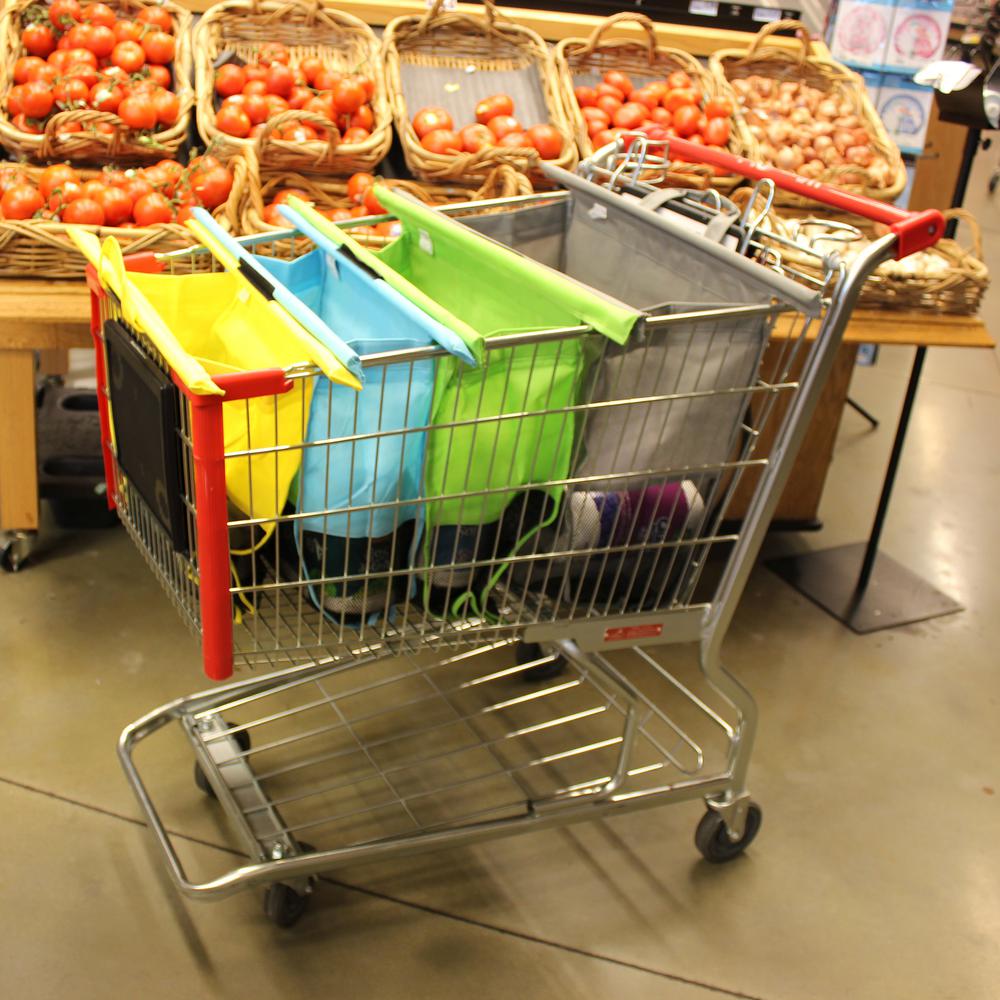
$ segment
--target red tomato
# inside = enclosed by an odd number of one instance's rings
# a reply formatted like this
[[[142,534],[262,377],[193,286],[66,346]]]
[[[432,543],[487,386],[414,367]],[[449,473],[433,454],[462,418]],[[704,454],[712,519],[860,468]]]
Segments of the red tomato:
[[[82,11],[78,0],[53,0],[48,11],[49,19],[55,27],[65,30],[71,27],[75,22],[79,22],[82,18]]]
[[[68,182],[79,183],[79,177],[76,170],[67,164],[55,164],[45,168],[39,177],[38,188],[43,199],[47,200],[55,190]]]
[[[597,108],[605,112],[610,119],[618,109],[623,106],[623,102],[614,96],[609,94],[601,94],[597,100]]]
[[[98,64],[97,56],[91,50],[80,47],[67,47],[66,66],[71,67],[78,65],[92,68],[96,71]]]
[[[13,117],[12,124],[16,130],[30,134],[42,134],[43,128],[32,119],[30,119],[22,112]]]
[[[300,143],[314,141],[319,138],[319,134],[314,127],[306,123],[294,123],[281,130],[280,138],[285,141]]]
[[[258,51],[258,60],[260,64],[266,67],[276,63],[288,64],[290,61],[290,53],[286,46],[280,42],[264,42]]]
[[[55,67],[48,63],[42,61],[41,65],[32,67],[29,72],[29,82],[35,80],[51,84],[58,78],[58,72]]]
[[[267,84],[265,80],[248,80],[245,84],[242,91],[243,95],[268,95]]]
[[[680,137],[684,138],[693,136],[699,129],[701,114],[697,107],[685,104],[680,106],[674,111],[672,126]]]
[[[528,149],[533,148],[531,143],[526,133],[522,131],[511,131],[504,134],[498,141],[498,146],[508,148]]]
[[[75,79],[84,83],[89,90],[98,80],[98,73],[96,69],[87,65],[75,64],[71,64],[64,75],[66,79]]]
[[[668,127],[672,124],[673,116],[671,112],[661,107],[652,109],[650,113],[651,120],[664,127]]]
[[[196,199],[206,208],[211,211],[224,203],[232,190],[233,179],[228,169],[222,166],[213,166],[206,169],[195,171],[191,179],[191,190]]]
[[[608,127],[610,123],[610,118],[609,114],[600,108],[587,106],[581,110],[583,117],[589,129],[593,123],[601,123],[602,128]]]
[[[365,91],[366,97],[366,101],[371,101],[374,93],[374,82],[372,78],[362,75],[356,75],[354,78],[360,83]]]
[[[522,127],[515,117],[508,115],[501,115],[490,119],[487,126],[495,136],[497,140],[501,140],[506,135],[513,132],[523,132]]]
[[[170,14],[161,7],[151,6],[143,9],[137,16],[135,20],[141,24],[148,24],[154,26],[164,32],[173,32],[173,23]]]
[[[512,116],[514,108],[513,100],[507,94],[497,94],[486,98],[478,103],[475,108],[476,122],[484,125],[494,118],[500,116]]]
[[[642,89],[649,92],[656,93],[661,100],[670,88],[665,80],[656,80],[644,85]]]
[[[453,121],[450,115],[445,109],[438,107],[426,107],[417,112],[413,119],[413,129],[421,140],[432,131],[449,131],[453,129]]]
[[[263,215],[263,221],[270,226],[285,228],[289,224],[280,213],[280,206],[272,203],[265,207]]]
[[[480,149],[495,145],[496,139],[492,131],[484,124],[475,123],[464,127],[460,132],[463,149],[470,153],[477,153]]]
[[[343,79],[343,74],[334,71],[323,66],[317,74],[313,82],[313,87],[319,91],[332,91],[338,82]]]
[[[43,119],[51,112],[56,99],[55,90],[45,83],[40,81],[33,81],[21,86],[20,105],[23,112],[28,118]]]
[[[634,86],[630,78],[626,73],[614,70],[606,72],[603,78],[603,82],[609,85],[618,88],[626,98],[632,93]]]
[[[312,85],[317,75],[323,68],[322,61],[317,57],[306,57],[300,61],[299,68],[306,80],[308,84]]]
[[[616,111],[612,117],[613,126],[631,131],[638,128],[647,117],[649,109],[644,105],[637,102],[628,102]]]
[[[84,80],[74,77],[66,77],[55,84],[51,92],[55,100],[64,107],[76,107],[85,105],[90,96],[91,89]]]
[[[166,66],[153,64],[147,66],[150,81],[159,86],[165,89],[170,89],[172,80],[170,69]]]
[[[143,30],[142,25],[130,20],[117,20],[113,26],[112,29],[118,42],[130,41],[139,42],[143,34]]]
[[[346,78],[336,83],[332,90],[334,107],[337,112],[351,114],[357,111],[367,101],[367,95],[364,87],[357,78]]]
[[[16,85],[8,92],[7,101],[7,105],[8,113],[12,118],[23,114],[23,102],[24,85]]]
[[[374,115],[370,104],[364,104],[355,112],[351,115],[349,124],[351,128],[361,128],[371,133],[374,125]]]
[[[134,41],[120,41],[114,48],[111,55],[111,60],[114,65],[118,66],[128,73],[135,73],[145,64],[146,56],[144,49],[140,44]]]
[[[614,97],[621,103],[625,102],[626,96],[625,92],[616,86],[606,82],[602,82],[596,86],[596,92],[599,98],[604,95],[608,95]]]
[[[259,124],[265,122],[269,116],[270,112],[270,107],[264,95],[254,94],[249,95],[238,95],[242,100],[240,105],[253,125]]]
[[[662,98],[662,105],[665,109],[675,113],[680,108],[686,106],[697,106],[698,102],[698,97],[697,92],[689,88],[681,88],[679,89],[672,89]]]
[[[132,208],[132,200],[125,191],[117,187],[103,186],[102,191],[94,197],[104,214],[104,224],[111,226],[119,226],[130,219]]]
[[[303,110],[319,115],[328,119],[332,119],[336,116],[332,106],[332,99],[330,95],[313,97],[304,105]]]
[[[152,64],[163,65],[170,63],[174,56],[175,50],[175,41],[173,35],[163,31],[156,30],[146,33],[141,42],[146,61]]]
[[[32,56],[28,55],[17,59],[14,65],[13,76],[15,83],[19,84],[28,82],[31,78],[31,71],[39,67],[44,67],[46,64],[44,60],[37,56]]]
[[[288,96],[289,107],[296,110],[303,108],[306,103],[313,98],[313,91],[307,86],[293,86]]]
[[[83,188],[82,184],[76,180],[66,180],[53,189],[47,200],[48,207],[51,211],[58,212],[67,204],[81,196]]]
[[[709,117],[706,122],[702,125],[701,130],[706,144],[723,147],[728,143],[731,132],[730,119],[720,117]]]
[[[669,89],[679,89],[690,88],[692,84],[691,76],[683,70],[677,70],[670,73],[666,81]]]
[[[137,130],[153,130],[157,124],[157,112],[152,98],[145,94],[135,94],[123,99],[118,108],[118,115],[129,128]]]
[[[185,203],[179,206],[175,215],[174,222],[178,224],[183,224],[190,219],[193,218],[194,205]]]
[[[704,112],[708,118],[731,118],[733,111],[732,103],[728,99],[722,98],[710,98],[705,102]]]
[[[272,117],[285,111],[289,110],[288,102],[283,98],[278,95],[268,94],[263,96],[268,106],[268,116]]]
[[[98,196],[106,189],[106,185],[102,180],[96,179],[92,179],[83,183],[80,198],[88,198],[96,200]]]
[[[579,107],[583,108],[596,106],[597,98],[597,92],[595,88],[587,86],[577,86],[574,91],[575,96]]]
[[[130,198],[133,204],[146,195],[154,191],[153,185],[143,177],[139,176],[135,176],[127,180],[122,188]]]
[[[364,200],[365,194],[375,181],[374,177],[369,173],[363,172],[359,172],[352,175],[349,179],[347,185],[347,197],[352,201],[356,203],[360,203]]]
[[[180,102],[178,97],[175,93],[162,89],[152,95],[152,100],[158,123],[166,127],[173,126],[177,122],[180,112]]]
[[[462,151],[463,143],[460,134],[448,128],[437,128],[424,134],[421,138],[421,145],[426,149],[434,153],[441,154],[458,152]]]
[[[172,220],[173,212],[170,203],[165,196],[156,192],[152,192],[144,195],[137,199],[133,207],[133,217],[136,223],[142,227],[150,226],[159,223],[167,223]]]
[[[265,81],[267,92],[287,98],[291,95],[294,85],[294,76],[290,67],[280,62],[274,62],[268,67]]]
[[[233,105],[225,105],[218,110],[216,117],[216,127],[221,131],[232,136],[240,138],[246,137],[251,127],[251,121],[247,113],[240,107]]]
[[[557,159],[561,152],[563,144],[562,134],[553,125],[537,125],[528,129],[526,135],[529,142],[538,152],[541,158],[545,160]]]
[[[44,200],[35,186],[27,182],[20,182],[8,188],[0,199],[0,209],[4,219],[13,220],[29,219],[44,207]]]
[[[371,134],[368,130],[358,126],[353,126],[346,129],[341,137],[341,141],[346,144],[354,144],[363,142],[369,138]]]
[[[373,187],[369,187],[365,193],[363,204],[367,212],[372,215],[376,215],[385,214],[386,210],[380,203],[375,195]]]
[[[82,20],[93,25],[105,26],[112,29],[116,21],[116,16],[113,10],[106,4],[99,2],[97,3],[92,3],[83,8],[82,13]]]
[[[634,90],[630,96],[631,101],[637,103],[641,103],[651,110],[659,106],[662,95],[659,91],[651,88],[644,87],[644,88]]]
[[[220,66],[216,74],[215,85],[216,92],[222,96],[227,97],[242,93],[243,89],[247,82],[246,72],[243,67],[230,63]]]
[[[37,23],[26,27],[22,33],[21,40],[26,51],[31,55],[43,58],[47,57],[56,50],[56,40],[52,29],[46,25]]]
[[[104,25],[93,25],[88,45],[84,45],[100,59],[106,58],[110,56],[117,42],[112,29]]]
[[[90,44],[92,39],[93,25],[82,23],[80,24],[74,24],[65,34],[69,47],[74,48],[85,48],[90,49]]]
[[[599,149],[614,141],[621,133],[621,129],[609,129],[599,132],[593,136],[592,141],[595,149]]]

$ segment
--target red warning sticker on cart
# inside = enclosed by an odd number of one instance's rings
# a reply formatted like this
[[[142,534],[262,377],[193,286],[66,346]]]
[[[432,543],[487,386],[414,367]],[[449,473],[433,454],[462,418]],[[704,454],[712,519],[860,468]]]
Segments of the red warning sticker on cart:
[[[606,629],[604,635],[604,642],[612,642],[659,637],[662,633],[663,624],[642,624],[633,626],[615,627]]]

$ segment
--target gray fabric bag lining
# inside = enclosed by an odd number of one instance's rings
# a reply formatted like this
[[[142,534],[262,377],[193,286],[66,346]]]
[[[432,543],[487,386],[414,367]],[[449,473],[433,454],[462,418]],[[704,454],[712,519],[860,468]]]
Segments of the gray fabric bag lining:
[[[546,173],[570,190],[569,199],[462,220],[479,232],[628,305],[652,315],[740,305],[765,305],[776,299],[813,315],[820,310],[820,296],[706,238],[704,229],[663,208],[659,213],[565,171],[546,167]],[[592,489],[622,489],[627,483],[606,478],[647,469],[659,480],[670,470],[702,465],[721,465],[733,456],[748,401],[746,392],[601,408],[588,412],[577,475],[606,477]],[[746,388],[754,385],[770,327],[765,317],[694,321],[658,329],[641,324],[623,348],[608,344],[594,382],[592,400],[601,401],[674,393]]]

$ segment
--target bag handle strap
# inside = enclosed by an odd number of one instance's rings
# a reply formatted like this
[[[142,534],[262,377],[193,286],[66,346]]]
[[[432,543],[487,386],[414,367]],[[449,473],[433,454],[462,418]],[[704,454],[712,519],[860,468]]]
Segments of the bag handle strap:
[[[645,34],[645,42],[650,64],[654,63],[657,50],[657,41],[654,24],[650,18],[639,12],[624,11],[611,15],[606,18],[595,27],[585,43],[576,53],[581,57],[586,57],[593,53],[606,33],[615,26],[625,23],[631,23],[640,27]]]
[[[779,31],[788,30],[795,30],[797,39],[800,43],[799,62],[803,62],[814,55],[812,42],[807,27],[800,21],[792,19],[782,19],[770,23],[762,27],[755,36],[745,54],[744,59],[751,59],[766,40],[772,35]]]

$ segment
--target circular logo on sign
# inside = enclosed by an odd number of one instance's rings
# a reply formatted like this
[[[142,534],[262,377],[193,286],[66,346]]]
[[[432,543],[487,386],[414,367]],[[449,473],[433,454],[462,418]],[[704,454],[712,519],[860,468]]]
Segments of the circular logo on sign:
[[[942,38],[941,28],[933,18],[923,14],[917,14],[905,18],[896,29],[893,40],[893,47],[898,56],[909,59],[930,60],[936,53]]]
[[[904,95],[897,95],[890,98],[880,109],[880,114],[888,129],[897,134],[919,134],[924,122],[924,112],[919,102],[914,98]]]
[[[883,9],[865,6],[852,9],[842,21],[838,34],[840,45],[847,54],[859,56],[869,56],[876,52],[884,45],[888,32],[887,16]]]

